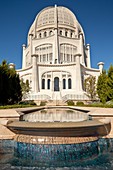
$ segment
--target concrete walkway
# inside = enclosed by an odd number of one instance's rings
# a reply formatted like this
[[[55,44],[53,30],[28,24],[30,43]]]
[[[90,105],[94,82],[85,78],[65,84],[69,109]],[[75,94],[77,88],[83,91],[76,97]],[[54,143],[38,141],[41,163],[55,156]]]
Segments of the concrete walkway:
[[[19,117],[19,116],[18,112],[14,109],[1,109],[0,112],[0,139],[11,139],[16,135],[4,126],[7,122],[8,120],[13,119],[18,119]]]
[[[0,118],[18,118],[19,116],[18,111],[17,113],[16,109],[0,109]]]
[[[89,112],[87,113],[93,116],[113,116],[113,108],[106,108],[92,107],[75,107],[75,108],[83,110],[88,110]]]

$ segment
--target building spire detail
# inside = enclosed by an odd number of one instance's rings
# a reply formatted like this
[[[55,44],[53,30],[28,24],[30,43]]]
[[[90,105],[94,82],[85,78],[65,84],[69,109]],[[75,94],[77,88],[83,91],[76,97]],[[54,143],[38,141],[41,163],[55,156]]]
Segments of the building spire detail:
[[[60,63],[59,56],[59,45],[58,41],[59,43],[58,34],[58,16],[57,5],[55,5],[55,9],[54,13],[55,19],[55,29],[54,27],[55,31],[54,29],[55,35],[55,40],[54,53],[54,63],[56,64]]]

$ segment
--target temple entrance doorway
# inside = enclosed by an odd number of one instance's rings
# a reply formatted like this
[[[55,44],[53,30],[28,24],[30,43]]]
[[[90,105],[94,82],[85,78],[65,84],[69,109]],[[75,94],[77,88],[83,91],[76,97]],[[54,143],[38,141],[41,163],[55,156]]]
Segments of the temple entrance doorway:
[[[54,79],[54,91],[59,91],[59,79],[60,78],[56,77]]]

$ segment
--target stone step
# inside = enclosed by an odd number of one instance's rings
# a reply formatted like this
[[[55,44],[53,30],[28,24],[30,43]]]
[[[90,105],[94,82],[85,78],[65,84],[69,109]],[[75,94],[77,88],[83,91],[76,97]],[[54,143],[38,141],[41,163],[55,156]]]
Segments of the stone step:
[[[66,106],[68,104],[61,100],[51,100],[53,101],[48,101],[46,105],[49,106]]]
[[[61,100],[61,93],[59,92],[54,92],[53,95],[53,100]]]

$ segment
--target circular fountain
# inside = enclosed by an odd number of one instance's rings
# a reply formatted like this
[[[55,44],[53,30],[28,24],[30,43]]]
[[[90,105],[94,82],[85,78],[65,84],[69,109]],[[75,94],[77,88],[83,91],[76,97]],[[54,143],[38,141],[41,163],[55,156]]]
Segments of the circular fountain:
[[[88,111],[84,111],[76,109],[73,107],[42,107],[35,110],[28,110],[20,113],[20,117],[19,121],[9,121],[6,126],[16,134],[14,139],[17,143],[16,148],[15,148],[18,154],[18,157],[25,159],[33,159],[33,162],[36,162],[38,159],[38,163],[45,165],[53,164],[56,166],[57,163],[60,166],[64,164],[67,166],[68,165],[79,160],[82,160],[97,156],[98,156],[100,150],[98,146],[98,138],[108,135],[110,131],[111,125],[110,121],[106,121],[103,119],[100,121],[96,119],[92,119],[88,114]]]
[[[55,137],[55,139],[60,137],[64,138],[75,137],[100,137],[105,136],[110,132],[110,128],[111,126],[110,121],[104,122],[106,121],[100,121],[97,119],[93,119],[88,115],[88,111],[84,111],[75,109],[76,108],[62,107],[44,107],[42,108],[38,108],[37,110],[33,111],[33,110],[21,112],[19,121],[10,121],[7,123],[7,127],[15,133],[18,134],[25,135],[38,136],[36,137],[41,136],[41,140],[43,138]]]

